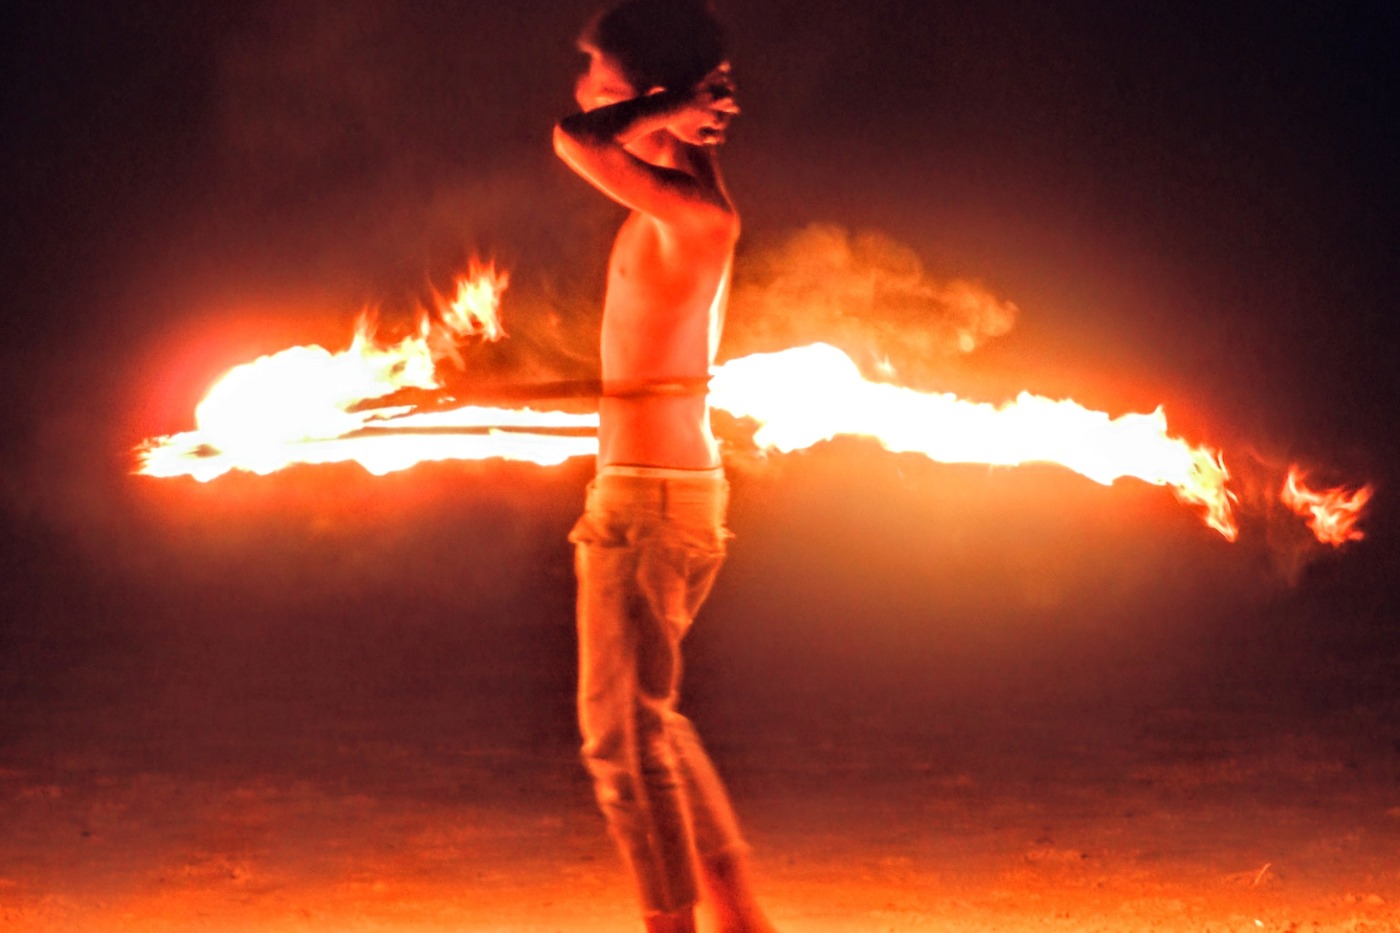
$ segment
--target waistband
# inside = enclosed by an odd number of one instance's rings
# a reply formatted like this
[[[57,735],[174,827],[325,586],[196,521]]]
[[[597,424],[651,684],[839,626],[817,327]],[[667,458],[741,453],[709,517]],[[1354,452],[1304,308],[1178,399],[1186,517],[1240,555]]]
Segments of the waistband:
[[[635,399],[653,397],[702,397],[709,393],[710,375],[687,377],[676,377],[665,379],[603,379],[600,397],[620,399]]]
[[[677,480],[694,480],[723,479],[725,474],[722,466],[703,469],[691,469],[619,464],[608,464],[599,468],[597,475],[601,477],[622,477],[644,479]]]

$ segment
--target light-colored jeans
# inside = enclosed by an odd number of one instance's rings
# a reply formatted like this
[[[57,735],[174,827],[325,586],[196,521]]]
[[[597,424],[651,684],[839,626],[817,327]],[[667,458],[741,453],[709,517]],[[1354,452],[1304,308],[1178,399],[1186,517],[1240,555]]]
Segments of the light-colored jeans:
[[[597,798],[610,830],[638,884],[644,912],[674,911],[693,905],[698,898],[696,860],[744,847],[728,797],[690,721],[676,711],[681,671],[681,642],[712,586],[725,554],[728,485],[721,473],[676,479],[603,474],[590,483],[585,511],[569,537],[576,546],[580,674],[578,705],[584,761],[592,776]]]

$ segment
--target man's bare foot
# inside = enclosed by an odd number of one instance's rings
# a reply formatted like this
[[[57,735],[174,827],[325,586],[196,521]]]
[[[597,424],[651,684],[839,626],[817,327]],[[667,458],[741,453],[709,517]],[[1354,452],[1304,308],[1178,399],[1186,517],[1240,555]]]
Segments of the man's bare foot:
[[[647,933],[696,933],[696,929],[693,908],[688,908],[683,910],[669,913],[654,913],[643,917]]]
[[[753,893],[746,863],[741,854],[725,853],[703,861],[702,874],[707,889],[711,896],[720,933],[776,933],[776,929],[764,914]]]

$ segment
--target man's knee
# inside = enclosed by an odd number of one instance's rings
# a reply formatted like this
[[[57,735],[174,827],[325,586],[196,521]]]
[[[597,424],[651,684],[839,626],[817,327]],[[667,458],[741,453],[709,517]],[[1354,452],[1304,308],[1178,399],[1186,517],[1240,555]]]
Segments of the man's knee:
[[[625,758],[604,752],[596,743],[585,741],[580,749],[580,758],[591,777],[598,802],[605,810],[616,807],[627,808],[634,805],[637,799],[637,791],[635,781]]]

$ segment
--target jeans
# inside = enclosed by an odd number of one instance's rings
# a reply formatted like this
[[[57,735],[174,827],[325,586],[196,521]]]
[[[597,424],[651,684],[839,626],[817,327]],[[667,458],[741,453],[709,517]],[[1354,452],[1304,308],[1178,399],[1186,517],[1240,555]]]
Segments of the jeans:
[[[744,846],[728,797],[690,721],[676,710],[681,672],[681,642],[711,588],[723,559],[729,534],[724,525],[729,486],[720,473],[681,478],[609,475],[606,471],[590,483],[585,511],[572,531],[578,580],[579,684],[578,706],[583,758],[610,831],[638,885],[645,912],[672,912],[698,901],[696,861]]]

